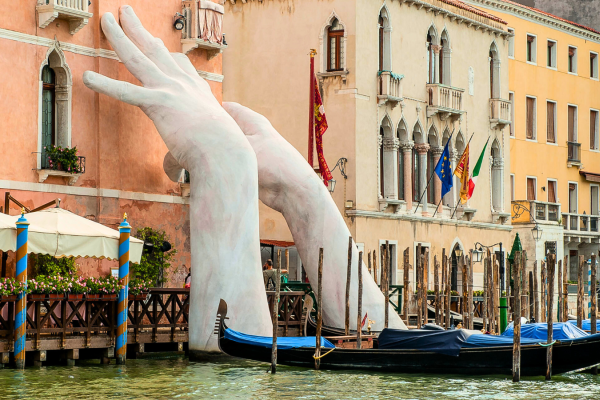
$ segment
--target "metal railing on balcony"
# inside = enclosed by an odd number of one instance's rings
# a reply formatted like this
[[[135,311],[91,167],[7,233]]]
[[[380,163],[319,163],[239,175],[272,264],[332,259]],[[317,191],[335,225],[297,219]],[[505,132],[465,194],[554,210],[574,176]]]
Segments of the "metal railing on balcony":
[[[581,143],[573,142],[567,142],[568,148],[568,162],[577,162],[577,163],[581,162],[581,154],[580,150],[581,146]]]
[[[465,89],[456,88],[440,84],[427,84],[428,100],[428,105],[434,107],[440,108],[450,112],[462,112],[462,96]]]
[[[390,71],[379,71],[378,74],[379,83],[378,90],[378,98],[383,101],[400,101],[402,98],[402,78],[405,76],[396,74]]]
[[[557,203],[553,203],[527,200],[517,200],[512,202],[512,212],[511,219],[513,223],[530,223],[537,222],[541,223],[548,222],[558,222],[561,214],[561,205]]]
[[[59,162],[53,162],[47,154],[46,151],[42,151],[41,156],[41,169],[47,169],[60,171],[74,173],[85,173],[86,162],[86,158],[83,156],[77,156],[77,161],[73,170],[69,170],[69,167],[64,166]]]
[[[565,230],[572,232],[599,233],[599,220],[600,216],[583,214],[564,213],[562,214],[563,222],[563,226]]]

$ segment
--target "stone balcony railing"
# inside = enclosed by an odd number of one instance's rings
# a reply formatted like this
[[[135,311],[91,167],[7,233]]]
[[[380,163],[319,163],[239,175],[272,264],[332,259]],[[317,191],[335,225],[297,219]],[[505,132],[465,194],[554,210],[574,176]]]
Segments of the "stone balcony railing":
[[[511,124],[512,119],[511,112],[511,104],[508,100],[498,99],[490,99],[490,122],[492,129],[497,128],[502,129],[507,125]]]
[[[186,54],[192,50],[198,48],[206,50],[209,59],[220,53],[227,47],[222,30],[224,8],[222,5],[206,0],[184,0],[182,3],[182,12],[185,22],[184,28],[182,31],[182,52]]]
[[[599,224],[599,216],[595,215],[580,214],[566,213],[562,213],[562,220],[565,231],[586,233],[600,235]]]
[[[396,74],[390,71],[378,71],[378,99],[380,104],[385,104],[387,101],[395,105],[403,100],[402,87],[402,80],[404,76]]]
[[[458,119],[463,112],[462,97],[465,89],[456,88],[441,84],[435,83],[437,84],[426,84],[428,99],[427,116],[430,117],[436,114],[440,115],[441,120],[449,117],[453,120]]]
[[[69,21],[70,34],[74,34],[86,25],[93,14],[88,11],[88,0],[38,0],[36,7],[36,10],[38,14],[38,26],[41,28],[45,28],[56,19],[63,19]]]
[[[511,218],[513,224],[526,223],[533,223],[537,222],[541,224],[558,224],[561,213],[561,205],[558,203],[552,203],[539,201],[523,200],[516,200],[511,202],[512,207]]]

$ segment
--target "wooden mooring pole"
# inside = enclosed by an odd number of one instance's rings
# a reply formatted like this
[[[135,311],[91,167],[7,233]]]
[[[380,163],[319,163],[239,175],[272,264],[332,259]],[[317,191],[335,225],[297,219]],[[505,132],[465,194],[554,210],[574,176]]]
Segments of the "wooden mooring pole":
[[[346,281],[345,304],[345,335],[348,336],[349,334],[350,312],[350,291],[351,279],[352,257],[352,248],[353,244],[352,242],[352,238],[350,235],[348,246],[348,255],[347,272]]]
[[[558,267],[557,272],[558,276],[557,281],[557,322],[563,322],[562,319],[563,312],[562,309],[563,305],[562,300],[562,260],[558,260]]]
[[[423,324],[427,324],[428,322],[427,294],[428,290],[428,282],[429,260],[429,249],[425,247],[425,251],[423,255],[422,270],[423,283],[422,292],[422,304],[423,312],[422,310],[423,320]]]
[[[591,287],[590,312],[591,334],[597,334],[597,286],[597,273],[596,258],[596,254],[592,253],[591,258],[591,269],[590,273],[591,277]],[[594,366],[592,369],[592,374],[597,375],[598,373],[598,367]]]
[[[368,266],[368,271],[370,275],[372,275],[372,271],[371,254],[372,256],[371,252],[367,252]]]
[[[483,329],[485,333],[490,330],[488,326],[488,297],[490,290],[489,284],[488,267],[489,262],[490,264],[489,249],[486,255],[487,255],[484,261],[484,265],[483,288],[483,310],[482,314],[483,320]]]
[[[404,252],[403,257],[403,281],[404,285],[403,290],[403,309],[404,319],[407,326],[408,326],[408,319],[409,297],[410,290],[409,281],[409,248],[407,247]]]
[[[468,329],[473,329],[474,310],[473,297],[473,251],[471,248],[469,258],[468,285],[468,311],[469,315],[468,322]]]
[[[540,320],[535,322],[547,322],[546,304],[547,276],[547,269],[546,264],[543,260],[541,263],[541,276],[540,280],[541,296],[541,307]]]
[[[422,312],[422,299],[421,292],[423,284],[422,271],[422,261],[421,246],[419,243],[416,248],[415,266],[416,270],[416,292],[417,314],[417,328],[421,328],[423,319]]]
[[[450,315],[451,307],[451,257],[443,256],[445,258],[444,262],[446,270],[446,289],[445,287],[446,293],[445,307],[446,311],[446,329],[450,329],[451,319]]]
[[[540,322],[540,315],[539,288],[539,281],[538,276],[537,259],[533,264],[533,277],[534,311],[534,317],[536,322]]]
[[[437,255],[434,255],[434,284],[435,318],[435,324],[440,326],[440,305],[439,298],[440,300],[439,283],[439,264],[437,259]]]
[[[584,295],[583,272],[585,264],[585,259],[583,255],[579,256],[578,275],[577,300],[577,326],[582,330],[583,314],[583,299]]]
[[[448,310],[446,302],[446,297],[445,293],[447,280],[446,277],[446,262],[445,249],[442,249],[441,268],[442,279],[441,280],[441,298],[440,302],[441,304],[440,308],[441,316],[440,325],[446,326],[445,319],[446,321],[445,314]]]
[[[273,302],[272,313],[272,322],[273,332],[272,343],[271,366],[271,373],[274,374],[276,373],[277,358],[277,346],[278,324],[278,314],[280,297],[281,275],[281,249],[278,249],[277,254],[277,260],[275,294]]]
[[[548,260],[548,282],[547,286],[548,296],[548,319],[547,317],[548,324],[547,355],[546,359],[547,363],[546,376],[546,380],[551,380],[552,374],[552,352],[553,348],[552,344],[553,340],[553,312],[554,290],[555,271],[556,261],[556,256],[553,254],[548,254],[547,258]]]
[[[529,319],[535,318],[535,312],[534,308],[535,304],[534,299],[534,275],[533,271],[529,271]]]
[[[467,327],[468,313],[468,301],[467,303],[468,295],[468,281],[467,266],[467,262],[465,262],[465,255],[463,254],[460,258],[461,271],[462,275],[462,294],[461,298],[462,308],[462,324],[465,329]]]
[[[569,260],[568,255],[565,255],[564,262],[564,266],[563,283],[562,281],[563,289],[563,299],[562,297],[563,305],[563,320],[565,323],[568,319],[568,279],[567,268]]]
[[[322,284],[323,262],[323,248],[319,248],[318,274],[317,311],[316,343],[315,344],[315,369],[319,370],[320,366],[320,352],[322,321]]]
[[[373,250],[373,258],[372,256],[373,262],[373,275],[375,283],[377,284],[378,280],[377,269],[377,254],[376,250]]]
[[[513,267],[513,273],[514,285],[513,294],[514,298],[513,317],[514,330],[513,337],[513,361],[512,366],[513,382],[520,382],[520,365],[521,347],[520,343],[521,329],[521,275],[521,264],[525,256],[520,252],[516,252]]]
[[[363,291],[362,284],[362,262],[363,252],[360,250],[358,260],[358,298],[357,303],[358,301],[357,310],[357,341],[356,348],[361,350],[362,332],[362,289]]]
[[[388,328],[389,316],[389,272],[391,260],[389,241],[386,240],[385,249],[385,260],[382,266],[382,273],[384,277],[382,280],[382,287],[384,291],[385,306],[384,313],[384,328]]]

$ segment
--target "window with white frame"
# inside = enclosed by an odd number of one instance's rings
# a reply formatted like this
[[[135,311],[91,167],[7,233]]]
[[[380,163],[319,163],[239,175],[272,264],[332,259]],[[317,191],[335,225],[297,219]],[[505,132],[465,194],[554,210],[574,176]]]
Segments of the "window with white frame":
[[[600,202],[599,193],[599,186],[597,185],[590,185],[590,189],[591,205],[590,214],[595,215],[599,215],[599,200]]]
[[[556,143],[556,102],[552,101],[547,101],[547,143]]]
[[[590,77],[593,79],[597,79],[599,78],[598,71],[598,54],[594,52],[590,52]]]
[[[600,150],[599,141],[599,111],[592,109],[590,111],[590,150]]]
[[[536,97],[527,96],[526,99],[526,139],[531,140],[536,140],[537,136],[536,131],[537,126],[536,115]]]
[[[548,196],[547,201],[550,203],[558,203],[557,192],[557,181],[553,179],[548,179],[548,183],[547,184],[548,188],[547,195]]]
[[[527,200],[530,201],[535,201],[537,198],[537,178],[533,177],[527,177],[527,189],[526,187],[527,193]]]
[[[510,28],[508,28],[508,31],[511,36],[509,36],[508,55],[510,58],[514,58],[514,29]]]
[[[547,67],[552,68],[556,68],[556,60],[557,42],[553,40],[548,40],[547,43]]]
[[[325,30],[325,39],[324,43],[326,59],[325,68],[327,72],[343,71],[345,64],[345,32],[344,27],[337,17],[333,17]]]
[[[536,53],[537,51],[537,40],[536,36],[531,34],[527,34],[526,49],[526,61],[530,63],[536,63],[537,61]]]
[[[568,141],[572,143],[576,143],[578,139],[578,125],[577,106],[573,105],[568,105]]]
[[[576,74],[577,72],[577,48],[573,46],[569,46],[568,49],[568,72],[571,73]]]

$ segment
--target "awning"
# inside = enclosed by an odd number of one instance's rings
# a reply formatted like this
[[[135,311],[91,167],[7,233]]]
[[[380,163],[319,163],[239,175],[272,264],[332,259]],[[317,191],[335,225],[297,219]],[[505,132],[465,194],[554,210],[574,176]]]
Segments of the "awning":
[[[600,173],[594,173],[580,170],[579,172],[587,181],[594,182],[600,182]]]
[[[260,242],[261,245],[270,246],[281,247],[286,248],[284,247],[289,247],[296,246],[294,242],[285,241],[273,240],[261,239]]]
[[[120,234],[118,230],[115,230],[60,208],[56,207],[26,214],[25,217],[29,223],[28,253],[46,254],[58,257],[84,257],[118,259],[119,238]],[[136,238],[130,237],[130,261],[134,263],[140,262],[144,242]],[[16,227],[15,222],[21,216],[12,216],[12,225]]]
[[[6,214],[0,213],[0,250],[5,251],[16,251],[16,226],[14,217]]]

